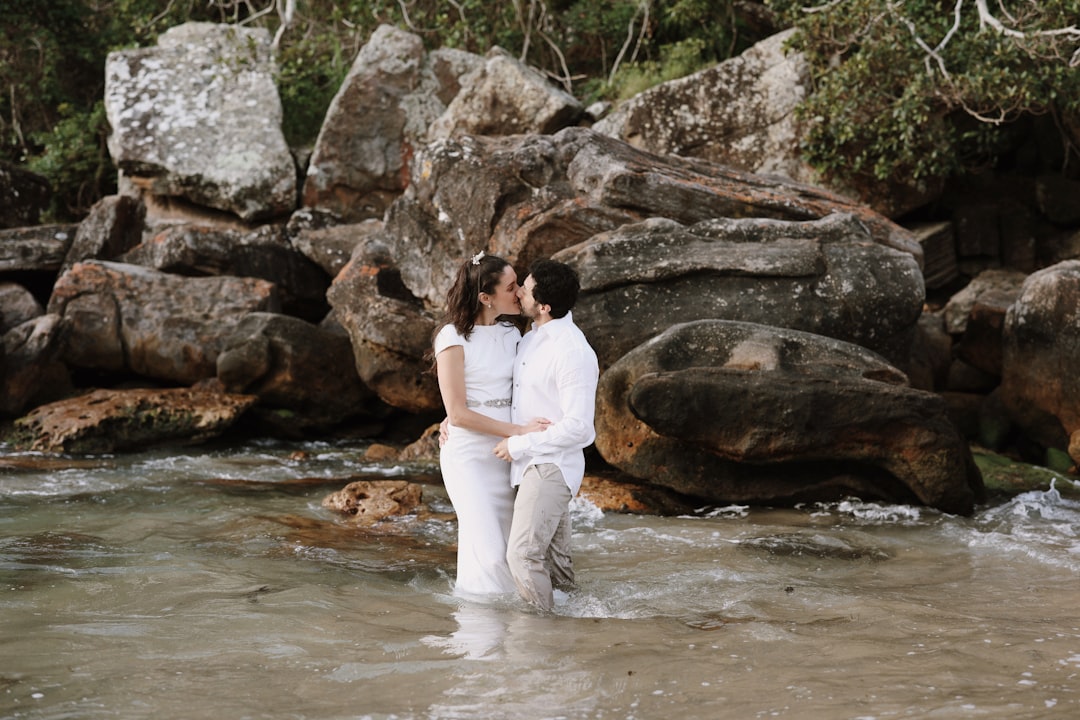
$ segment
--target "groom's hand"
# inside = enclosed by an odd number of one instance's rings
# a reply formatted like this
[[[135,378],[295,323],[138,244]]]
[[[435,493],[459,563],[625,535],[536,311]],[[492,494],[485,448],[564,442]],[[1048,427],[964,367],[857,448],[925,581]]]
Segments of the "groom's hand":
[[[504,437],[495,447],[493,451],[494,455],[503,460],[509,462],[513,460],[508,450],[508,440]]]

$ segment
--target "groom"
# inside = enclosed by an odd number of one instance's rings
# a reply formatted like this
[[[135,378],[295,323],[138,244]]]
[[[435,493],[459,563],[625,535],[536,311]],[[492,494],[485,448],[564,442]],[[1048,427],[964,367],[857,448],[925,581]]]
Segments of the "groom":
[[[511,421],[519,424],[530,418],[543,417],[553,421],[544,431],[508,437],[495,446],[494,454],[511,463],[511,483],[517,491],[507,553],[509,567],[521,596],[544,611],[553,609],[553,584],[571,586],[574,581],[570,544],[571,530],[569,503],[581,486],[585,467],[583,449],[594,441],[594,409],[599,370],[596,356],[580,329],[573,322],[570,311],[576,301],[580,286],[577,274],[569,265],[549,260],[535,261],[518,291],[522,314],[531,320],[534,326],[520,341],[514,366]]]

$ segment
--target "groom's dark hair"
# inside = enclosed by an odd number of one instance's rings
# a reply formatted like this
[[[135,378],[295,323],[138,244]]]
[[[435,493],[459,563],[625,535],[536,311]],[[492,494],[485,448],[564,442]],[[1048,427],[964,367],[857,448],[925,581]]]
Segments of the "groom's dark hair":
[[[580,288],[579,277],[573,268],[563,263],[551,260],[537,260],[530,265],[529,272],[535,282],[533,297],[538,303],[550,306],[550,314],[552,318],[562,318],[574,307]]]

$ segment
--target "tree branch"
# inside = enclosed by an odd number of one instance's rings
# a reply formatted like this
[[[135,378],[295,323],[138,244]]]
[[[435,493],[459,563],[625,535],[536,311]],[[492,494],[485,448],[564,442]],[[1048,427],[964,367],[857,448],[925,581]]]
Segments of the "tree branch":
[[[530,0],[527,18],[523,11],[521,0],[513,0],[513,4],[518,23],[521,28],[524,37],[521,52],[518,58],[523,62],[526,60],[531,43],[531,37],[533,26],[533,19],[535,15],[535,4],[536,0]]]
[[[974,0],[979,15],[980,29],[989,27],[1006,36],[1018,39],[1025,39],[1031,37],[1044,37],[1067,36],[1080,40],[1080,29],[1076,25],[1048,30],[1038,30],[1031,32],[1024,32],[1006,26],[991,13],[985,0]],[[1071,67],[1077,64],[1080,53],[1079,47],[1069,62]],[[1014,22],[1016,21],[1002,8],[1003,12]]]
[[[829,0],[831,1],[823,5],[811,7],[805,7],[801,8],[802,12],[810,14],[822,12],[826,12],[845,1],[846,0]]]
[[[631,63],[635,62],[644,39],[645,33],[648,27],[650,16],[651,0],[641,0],[639,7],[642,9],[643,13],[642,23],[639,30],[637,42],[630,59]]]
[[[271,43],[271,50],[276,53],[278,49],[281,39],[284,34],[292,24],[296,8],[296,0],[276,0],[280,22]]]
[[[631,19],[627,29],[627,36],[625,41],[615,59],[608,80],[609,85],[613,83],[615,76],[625,54],[634,38],[635,30],[634,25],[641,11],[641,3],[635,8],[635,12]]]

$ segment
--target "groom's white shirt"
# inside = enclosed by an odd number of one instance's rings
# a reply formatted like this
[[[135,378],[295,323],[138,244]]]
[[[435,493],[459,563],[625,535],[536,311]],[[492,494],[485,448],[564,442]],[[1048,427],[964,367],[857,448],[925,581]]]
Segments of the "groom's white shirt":
[[[512,459],[511,484],[515,487],[520,484],[525,468],[532,464],[553,463],[559,467],[573,496],[581,487],[585,466],[583,449],[595,440],[594,420],[595,400],[599,371],[595,353],[569,313],[565,317],[551,320],[529,331],[521,340],[515,361],[511,413],[511,421],[520,424],[538,416],[553,422],[543,431],[508,437],[507,448]]]

